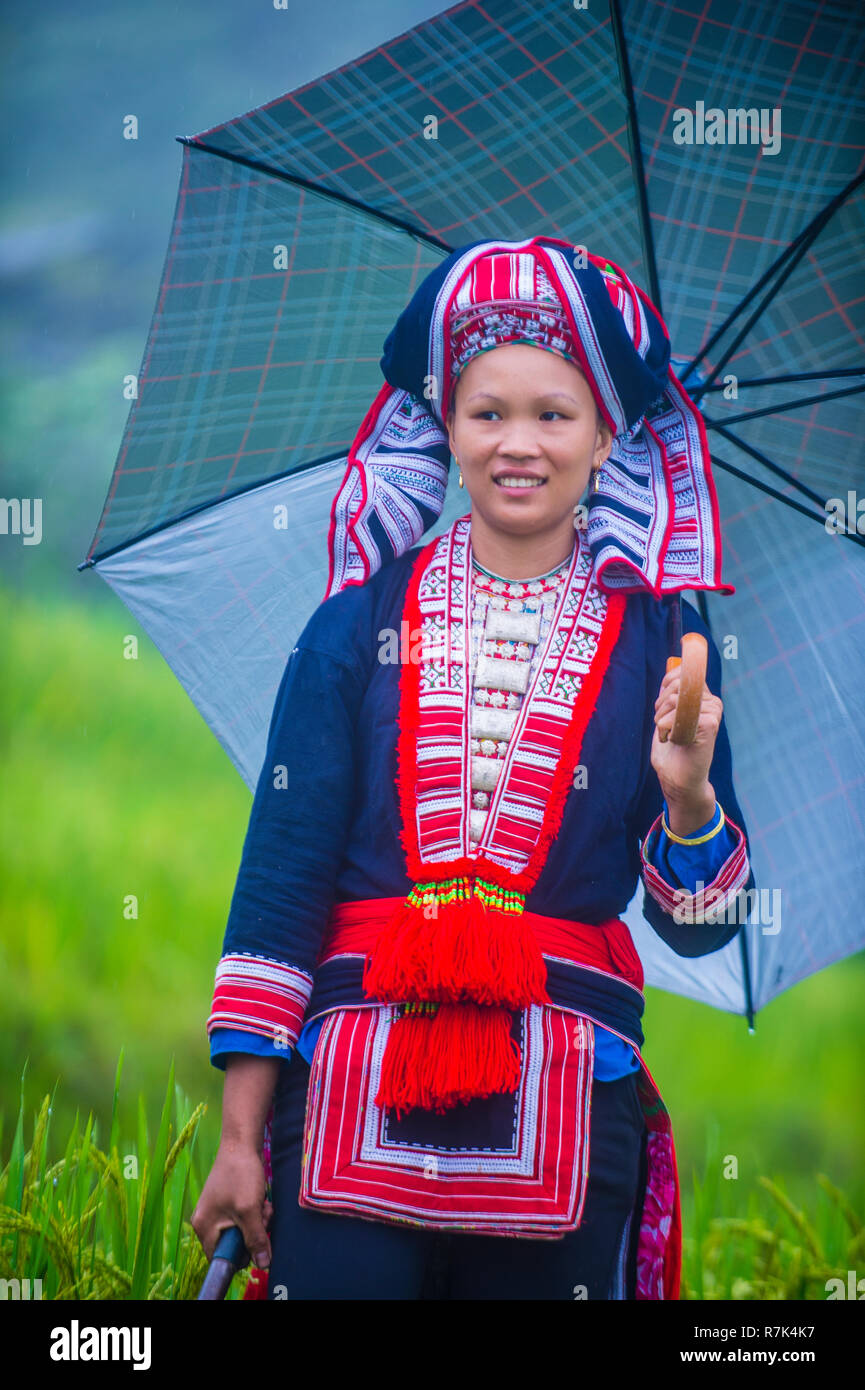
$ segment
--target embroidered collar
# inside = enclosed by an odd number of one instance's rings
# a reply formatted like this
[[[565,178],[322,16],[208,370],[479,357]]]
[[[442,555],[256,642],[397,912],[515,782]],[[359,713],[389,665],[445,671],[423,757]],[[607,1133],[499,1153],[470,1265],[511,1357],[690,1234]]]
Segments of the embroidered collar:
[[[420,662],[405,664],[401,680],[399,778],[404,840],[410,875],[420,881],[471,874],[527,893],[536,881],[559,825],[579,749],[621,622],[625,599],[600,589],[591,552],[579,535],[570,560],[563,568],[564,575],[540,659],[516,718],[504,763],[490,802],[476,857],[469,853],[471,837],[470,659],[471,579],[470,517],[461,517],[419,554],[406,598],[405,616],[411,630],[423,632]]]

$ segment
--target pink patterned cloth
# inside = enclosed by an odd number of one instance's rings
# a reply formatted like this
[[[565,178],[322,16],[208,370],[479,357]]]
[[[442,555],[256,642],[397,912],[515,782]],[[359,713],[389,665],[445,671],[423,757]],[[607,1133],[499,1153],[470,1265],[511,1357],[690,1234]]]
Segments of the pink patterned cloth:
[[[647,1147],[647,1175],[641,1210],[637,1252],[636,1300],[677,1300],[680,1292],[682,1239],[679,1186],[675,1148],[670,1117],[645,1062],[641,1058],[641,1070],[638,1074],[638,1094],[648,1130]]]

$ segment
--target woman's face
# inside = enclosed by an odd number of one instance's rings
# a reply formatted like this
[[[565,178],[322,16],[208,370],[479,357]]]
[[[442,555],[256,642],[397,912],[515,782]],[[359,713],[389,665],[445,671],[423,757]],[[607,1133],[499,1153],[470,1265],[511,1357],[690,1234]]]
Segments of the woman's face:
[[[521,535],[573,521],[573,511],[588,486],[592,471],[609,455],[613,434],[601,419],[585,377],[573,363],[533,345],[513,343],[484,352],[471,359],[458,379],[447,422],[451,452],[458,459],[473,508],[491,528]]]

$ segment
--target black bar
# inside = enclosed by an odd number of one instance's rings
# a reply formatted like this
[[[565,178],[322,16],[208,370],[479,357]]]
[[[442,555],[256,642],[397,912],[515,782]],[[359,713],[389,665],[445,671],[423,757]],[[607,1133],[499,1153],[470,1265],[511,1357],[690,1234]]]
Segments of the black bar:
[[[859,385],[840,389],[836,391],[793,400],[741,413],[730,417],[724,423],[729,426],[744,421],[759,418],[778,413],[782,411],[803,408],[812,404],[824,402],[859,393],[865,390],[865,383]]]
[[[743,972],[743,981],[745,997],[746,1015],[748,1022],[749,1032],[753,1033],[755,1029],[755,1016],[752,991],[750,969],[745,931],[746,923],[740,923],[738,935]]]
[[[844,378],[852,376],[865,376],[865,366],[854,368],[838,368],[833,370],[783,374],[776,377],[756,378],[741,380],[737,380],[737,389],[755,386],[768,386],[803,381],[818,380],[825,381],[837,378]],[[705,387],[705,391],[722,391],[726,389],[723,383],[715,382]]]
[[[707,425],[752,457],[775,475],[817,504],[820,508],[825,509],[825,498],[820,495],[771,460],[759,449],[743,440],[724,425],[714,421],[707,421]]]
[[[743,471],[721,460],[716,455],[710,454],[713,464],[811,519],[815,520],[825,528],[825,516],[820,516],[766,484],[754,478]],[[834,533],[843,537],[865,548],[865,537],[845,530]]]
[[[621,80],[627,104],[629,136],[637,189],[639,217],[646,253],[651,296],[658,313],[663,317],[660,284],[648,201],[647,190],[631,71],[619,4],[619,0],[610,0],[610,13]]]
[[[450,253],[454,248],[433,234],[424,231],[412,223],[369,205],[360,200],[327,187],[300,175],[285,172],[258,160],[226,151],[204,143],[192,137],[176,137],[178,142],[188,146],[265,173],[270,176],[310,190],[316,194],[354,208],[423,240],[431,245]]]
[[[722,371],[763,313],[805,256],[829,219],[828,214],[799,245],[777,277],[773,285],[746,320],[742,327],[725,350],[702,384],[691,394],[696,401]]]
[[[706,594],[704,590],[697,590],[696,595],[698,610],[703,621],[711,635],[711,626],[709,618],[708,608]]]
[[[286,173],[255,159],[234,154],[206,144],[192,137],[176,137],[177,141],[191,148],[197,149],[256,170],[289,183],[304,187],[321,196],[352,207],[389,224],[449,253],[454,249],[449,244],[409,222],[369,206],[361,201],[327,188],[301,176]],[[91,567],[100,560],[160,530],[164,526],[157,526],[96,556],[89,556],[76,567],[78,571]],[[202,508],[196,507],[162,525],[174,524]],[[231,497],[248,490],[244,488]],[[213,505],[207,502],[201,506]],[[219,501],[228,500],[220,497]]]
[[[681,592],[673,595],[673,599],[670,610],[668,629],[669,647],[669,656],[681,658],[682,653],[681,649],[683,628],[682,607],[682,599]]]
[[[801,243],[808,237],[808,246],[823,227],[824,223],[847,198],[865,179],[865,169],[850,181],[797,235],[760,278],[746,293],[715,332],[710,337],[689,366],[685,374],[686,377],[706,355],[726,330],[775,273],[780,270],[785,261],[799,250]],[[811,236],[812,228],[819,223],[816,232]],[[770,299],[780,286],[776,286],[769,298]],[[701,389],[708,389],[706,384]],[[717,375],[717,368],[713,375]]]
[[[76,566],[79,572],[147,538],[173,526],[200,512],[238,497],[279,480],[303,473],[311,468],[338,461],[346,456],[343,452],[334,455],[318,458],[301,465],[247,484],[228,494],[199,503],[183,512],[153,526],[103,551],[97,555],[89,557]]]
[[[789,244],[776,260],[748,290],[721,324],[710,336],[698,354],[694,357],[689,365],[685,376],[696,369],[697,365],[708,353],[740,314],[772,278],[775,274],[779,273],[785,262],[793,255],[800,245],[805,235],[804,230]],[[704,390],[709,388],[705,385]]]

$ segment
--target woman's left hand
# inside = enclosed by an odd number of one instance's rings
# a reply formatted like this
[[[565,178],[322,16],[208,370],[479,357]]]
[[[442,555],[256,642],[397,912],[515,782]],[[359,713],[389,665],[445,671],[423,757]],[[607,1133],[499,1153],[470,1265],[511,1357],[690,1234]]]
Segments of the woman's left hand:
[[[714,791],[708,779],[723,712],[723,702],[704,685],[695,743],[688,745],[676,745],[668,739],[673,725],[681,677],[681,668],[677,667],[664,675],[655,704],[655,729],[651,751],[651,763],[658,777],[669,811],[670,829],[676,834],[688,835],[709,821],[714,813],[715,801]]]

